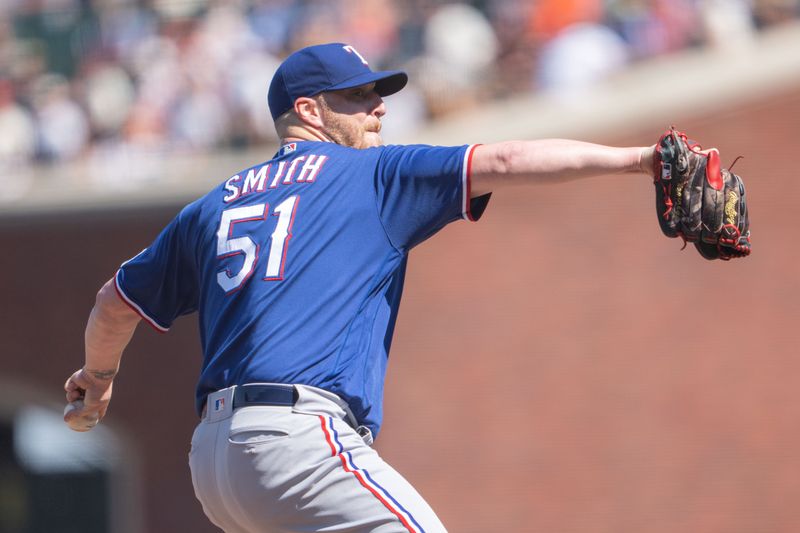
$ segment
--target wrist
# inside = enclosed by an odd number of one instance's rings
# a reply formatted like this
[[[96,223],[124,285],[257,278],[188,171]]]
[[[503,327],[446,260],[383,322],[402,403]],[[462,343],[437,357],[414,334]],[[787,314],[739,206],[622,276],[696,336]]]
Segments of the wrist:
[[[642,147],[639,151],[638,165],[636,170],[649,175],[653,175],[653,165],[654,161],[655,145],[647,147]]]
[[[118,368],[104,368],[84,366],[83,370],[85,375],[86,375],[94,382],[101,384],[107,384],[112,381],[118,372]]]

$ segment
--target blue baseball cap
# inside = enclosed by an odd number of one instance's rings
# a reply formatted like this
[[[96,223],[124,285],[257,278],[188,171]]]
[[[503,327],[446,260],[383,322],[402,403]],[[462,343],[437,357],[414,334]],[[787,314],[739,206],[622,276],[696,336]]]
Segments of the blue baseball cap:
[[[286,58],[277,70],[270,84],[268,95],[268,102],[271,114],[274,120],[293,107],[296,99],[300,97],[310,97],[323,92],[351,88],[374,82],[376,92],[381,96],[387,96],[401,90],[407,84],[408,76],[404,71],[372,71],[367,62],[353,47],[344,43],[330,43],[311,46],[298,50]]]

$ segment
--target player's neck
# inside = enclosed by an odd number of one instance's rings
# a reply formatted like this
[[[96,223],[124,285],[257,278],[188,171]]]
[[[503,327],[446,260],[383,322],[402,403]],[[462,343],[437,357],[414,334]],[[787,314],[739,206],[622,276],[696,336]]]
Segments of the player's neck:
[[[330,140],[318,138],[313,138],[294,136],[286,136],[281,138],[280,143],[282,145],[289,143],[299,142],[306,141],[316,141],[331,142]]]
[[[298,126],[290,126],[285,130],[281,136],[281,143],[284,144],[291,142],[306,141],[312,141],[333,142],[333,140],[321,131],[313,128]]]

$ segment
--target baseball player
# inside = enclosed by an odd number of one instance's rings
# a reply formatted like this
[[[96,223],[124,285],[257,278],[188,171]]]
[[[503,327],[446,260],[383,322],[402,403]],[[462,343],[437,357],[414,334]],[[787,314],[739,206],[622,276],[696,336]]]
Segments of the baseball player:
[[[518,184],[551,182],[625,172],[650,174],[654,147],[617,148],[568,140],[540,140],[450,147],[381,145],[381,120],[387,111],[383,98],[404,88],[408,75],[399,71],[374,71],[351,45],[332,43],[305,48],[290,55],[277,70],[269,89],[268,102],[282,145],[274,157],[229,176],[206,195],[185,207],[144,251],[122,264],[115,276],[99,290],[85,333],[85,365],[66,380],[67,422],[74,430],[88,431],[105,415],[122,353],[140,320],[164,333],[179,316],[197,311],[204,357],[195,400],[200,422],[194,432],[189,460],[195,492],[209,520],[227,532],[297,531],[440,532],[446,529],[420,494],[370,447],[381,428],[384,377],[409,251],[452,221],[480,219],[492,191]]]

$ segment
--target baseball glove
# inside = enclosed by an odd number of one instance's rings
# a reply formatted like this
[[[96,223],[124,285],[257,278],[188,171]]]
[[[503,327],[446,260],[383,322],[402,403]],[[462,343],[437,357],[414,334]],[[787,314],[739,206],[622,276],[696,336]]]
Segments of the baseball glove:
[[[656,192],[656,208],[661,230],[668,237],[681,237],[686,242],[692,242],[703,257],[710,260],[717,259],[728,260],[732,258],[748,256],[751,251],[749,221],[745,198],[745,189],[742,179],[728,169],[720,169],[719,154],[716,149],[703,153],[699,144],[688,139],[686,135],[673,127],[662,135],[656,146],[654,158],[654,180]]]

